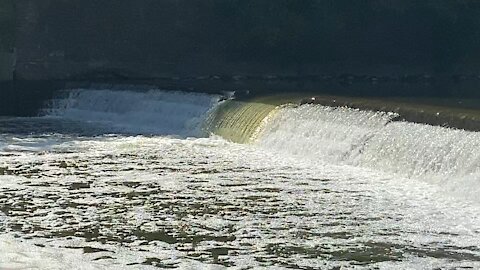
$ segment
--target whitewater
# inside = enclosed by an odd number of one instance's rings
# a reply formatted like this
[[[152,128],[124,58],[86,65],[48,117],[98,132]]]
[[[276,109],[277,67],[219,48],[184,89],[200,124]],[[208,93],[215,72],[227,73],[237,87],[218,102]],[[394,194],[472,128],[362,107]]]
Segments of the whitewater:
[[[217,95],[151,90],[72,89],[63,91],[45,105],[36,118],[0,118],[0,269],[310,269],[479,269],[480,263],[480,133],[398,121],[395,113],[363,111],[347,108],[290,104],[275,106],[253,101],[244,103]]]

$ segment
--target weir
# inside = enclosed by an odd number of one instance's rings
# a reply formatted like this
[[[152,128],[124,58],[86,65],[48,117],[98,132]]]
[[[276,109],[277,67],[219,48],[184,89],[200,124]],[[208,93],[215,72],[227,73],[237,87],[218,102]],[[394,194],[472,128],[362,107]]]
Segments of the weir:
[[[391,112],[395,112],[398,116],[397,120],[419,123],[437,126],[441,126],[474,131],[480,131],[480,100],[476,99],[457,99],[435,98],[367,98],[351,97],[329,96],[316,96],[302,100],[301,104],[316,104],[334,107],[347,107],[365,110]]]
[[[228,101],[219,106],[221,113],[216,114],[212,123],[216,124],[214,133],[234,142],[249,143],[267,150],[289,155],[313,164],[325,163],[343,166],[359,167],[393,174],[403,177],[440,185],[446,192],[468,198],[474,198],[480,191],[480,133],[476,132],[397,120],[400,116],[394,112],[366,111],[344,107],[336,107],[308,104],[301,105],[279,106],[233,101]]]
[[[85,122],[89,123],[96,133],[144,134],[149,135],[168,135],[185,137],[194,136],[198,137],[207,135],[203,129],[203,125],[210,109],[218,103],[220,96],[196,93],[185,93],[173,91],[160,91],[153,89],[146,89],[134,91],[100,89],[102,90],[82,89],[75,89],[59,92],[57,97],[49,101],[40,112],[42,117],[65,119],[70,121]]]
[[[0,269],[235,269],[480,269],[480,18],[480,1],[468,0],[373,0],[369,1],[313,0],[0,0]]]
[[[109,133],[166,135],[186,137],[203,137],[214,134],[234,143],[247,143],[273,151],[277,151],[310,161],[367,168],[398,174],[405,177],[426,179],[446,185],[453,185],[452,178],[463,179],[462,181],[477,181],[480,177],[480,133],[470,131],[399,121],[397,113],[354,109],[345,107],[334,107],[315,104],[300,104],[301,97],[293,95],[282,95],[252,98],[221,100],[221,96],[204,94],[157,90],[121,91],[77,89],[63,92],[63,96],[53,99],[42,112],[43,117],[54,117],[95,124],[98,128],[98,132]]]
[[[79,250],[103,249],[109,253],[90,253],[92,262],[104,254],[113,254],[120,263],[148,261],[153,252],[177,250],[176,258],[191,260],[191,238],[202,257],[218,259],[209,248],[232,247],[243,252],[239,258],[230,253],[229,266],[255,268],[262,265],[245,265],[245,261],[257,263],[258,254],[296,259],[287,265],[316,269],[320,262],[340,258],[343,266],[383,267],[385,262],[396,266],[401,259],[417,256],[424,261],[421,268],[429,268],[434,260],[440,268],[451,262],[452,268],[480,261],[477,253],[479,225],[480,133],[398,120],[397,113],[300,103],[298,96],[234,97],[143,88],[75,89],[62,91],[45,105],[37,117],[0,118],[0,177],[2,183],[0,201],[4,202],[4,228],[20,235],[45,238],[63,250],[75,249],[75,259]],[[0,251],[25,254],[0,240]],[[114,253],[126,242],[132,249],[132,255]],[[16,231],[31,224],[43,224],[40,231]],[[181,269],[210,268],[202,261],[202,266],[194,267],[171,264]],[[295,258],[314,255],[314,259],[305,264]],[[413,260],[408,266],[399,268],[414,269],[419,263]],[[82,220],[84,227],[70,220]],[[50,246],[38,246],[42,251]],[[28,205],[28,209],[14,205]],[[107,239],[106,244],[98,239]]]
[[[282,108],[277,115],[263,127],[263,131],[256,144],[268,149],[286,152],[294,156],[316,162],[322,162],[368,168],[397,174],[404,177],[421,179],[439,183],[458,189],[462,188],[456,181],[470,181],[469,188],[479,191],[479,186],[474,183],[480,179],[480,133],[406,122],[391,121],[398,115],[390,113],[362,111],[348,108],[337,108],[314,105],[305,105],[295,108]]]
[[[261,126],[269,119],[275,115],[280,107],[289,104],[299,104],[302,98],[306,94],[278,94],[269,96],[245,98],[241,99],[227,100],[218,105],[209,116],[205,126],[207,131],[220,136],[230,141],[238,143],[251,143],[258,137]]]
[[[269,104],[265,104],[258,102],[242,102],[231,100],[233,101],[226,101],[218,106],[210,116],[206,124],[206,129],[212,133],[220,136],[230,141],[240,143],[249,143],[254,139],[254,135],[264,119],[270,114],[274,112],[276,108],[276,106]]]

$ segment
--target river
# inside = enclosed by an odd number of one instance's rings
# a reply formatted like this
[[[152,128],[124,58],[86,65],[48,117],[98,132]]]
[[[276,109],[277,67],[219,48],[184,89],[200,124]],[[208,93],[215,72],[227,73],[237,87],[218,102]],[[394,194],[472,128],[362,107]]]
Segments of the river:
[[[394,121],[394,115],[315,105],[277,107],[255,127],[255,136],[246,144],[230,142],[210,131],[211,116],[219,105],[227,103],[218,96],[177,92],[145,91],[72,90],[46,104],[38,118],[0,118],[0,269],[156,269],[160,268],[205,269],[480,269],[480,133]]]

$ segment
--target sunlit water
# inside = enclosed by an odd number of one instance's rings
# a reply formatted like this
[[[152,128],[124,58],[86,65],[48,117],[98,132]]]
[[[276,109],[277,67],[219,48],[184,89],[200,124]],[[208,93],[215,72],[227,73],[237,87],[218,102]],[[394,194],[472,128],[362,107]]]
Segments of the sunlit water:
[[[317,106],[287,107],[264,123],[257,141],[248,145],[235,144],[203,132],[202,123],[219,99],[212,96],[162,92],[107,94],[91,91],[74,91],[70,96],[58,101],[39,118],[19,119],[0,119],[0,239],[0,269],[148,269],[169,268],[192,269],[285,269],[350,269],[476,269],[480,268],[480,204],[473,192],[479,188],[478,134],[404,123],[391,123],[389,114],[367,113],[344,109],[339,110]],[[136,121],[128,116],[133,110],[141,120]],[[114,97],[116,105],[101,100]],[[422,143],[422,135],[429,139]]]

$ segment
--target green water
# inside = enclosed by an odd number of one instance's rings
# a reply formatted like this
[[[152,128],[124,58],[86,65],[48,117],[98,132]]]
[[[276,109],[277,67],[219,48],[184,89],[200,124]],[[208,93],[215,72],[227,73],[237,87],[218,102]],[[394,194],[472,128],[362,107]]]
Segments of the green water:
[[[294,106],[300,103],[301,100],[310,95],[306,94],[278,94],[276,95],[262,96],[249,98],[241,100],[229,100],[225,101],[214,110],[206,122],[206,130],[210,133],[216,134],[229,141],[239,143],[249,143],[255,140],[263,125],[270,118],[274,116],[278,108],[282,106]]]

